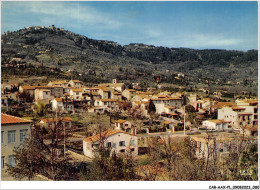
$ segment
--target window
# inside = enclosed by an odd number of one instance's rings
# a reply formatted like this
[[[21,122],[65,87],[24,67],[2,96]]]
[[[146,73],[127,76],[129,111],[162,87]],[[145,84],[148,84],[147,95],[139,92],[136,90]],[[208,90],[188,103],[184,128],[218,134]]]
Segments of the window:
[[[112,145],[112,143],[111,142],[107,142],[107,147],[111,147]]]
[[[133,148],[131,148],[132,153],[134,151],[136,150]]]
[[[1,159],[1,169],[5,168],[4,167],[4,156],[2,156]]]
[[[77,92],[76,95],[79,95],[79,92]]]
[[[3,133],[5,132],[1,131],[1,144],[3,144],[3,135],[4,137]]]
[[[119,144],[119,146],[125,146],[125,141],[120,141]]]
[[[16,142],[16,135],[15,137],[16,131],[15,130],[13,131],[8,131],[8,143],[12,143]]]
[[[23,130],[20,130],[20,142],[23,142],[26,137],[27,133],[27,129]]]
[[[125,152],[125,149],[121,149],[120,152],[123,153]]]
[[[68,128],[70,127],[70,122],[65,122],[65,127]]]
[[[130,140],[130,145],[133,146],[135,145],[135,140]]]
[[[9,163],[9,167],[15,167],[15,160],[13,155],[11,155],[8,157]]]

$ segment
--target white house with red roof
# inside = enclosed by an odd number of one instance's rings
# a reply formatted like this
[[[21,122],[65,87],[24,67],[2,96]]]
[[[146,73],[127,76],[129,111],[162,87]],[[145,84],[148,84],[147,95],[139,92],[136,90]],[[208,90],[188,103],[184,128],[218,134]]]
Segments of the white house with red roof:
[[[70,91],[70,97],[74,100],[78,100],[76,101],[82,100],[82,93],[83,95],[82,89],[76,88],[71,88]]]
[[[134,99],[133,98],[136,94],[136,90],[132,89],[126,89],[122,92],[122,96],[126,98],[126,99],[130,101],[130,100]]]
[[[123,153],[130,152],[134,155],[138,155],[138,141],[137,136],[118,130],[108,130],[106,131],[101,133],[87,138],[83,140],[83,151],[84,155],[93,158],[95,153],[97,149],[100,145],[100,143],[104,143],[104,147],[110,148],[111,152],[111,153],[115,151],[115,153]]]
[[[31,134],[31,125],[32,121],[17,117],[1,113],[1,170],[6,169],[5,163],[6,164],[10,166],[15,166],[15,159],[13,153],[13,149],[18,146],[24,141],[27,136]]]
[[[50,127],[54,127],[58,122],[62,122],[63,126],[65,126],[67,128],[71,128],[72,124],[71,126],[72,118],[70,117],[59,117],[55,118],[42,118],[39,122],[40,125],[46,127],[46,128]]]
[[[130,122],[126,120],[118,119],[120,120],[115,121],[115,129],[118,130],[122,130],[126,132],[134,133],[133,129],[132,131],[132,126],[131,122]]]

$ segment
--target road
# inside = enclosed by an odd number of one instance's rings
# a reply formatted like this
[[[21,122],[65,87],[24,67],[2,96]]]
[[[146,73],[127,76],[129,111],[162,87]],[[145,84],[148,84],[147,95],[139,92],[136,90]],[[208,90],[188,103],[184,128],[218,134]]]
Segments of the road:
[[[137,137],[150,137],[165,136],[169,136],[167,135],[174,136],[188,136],[186,135],[185,135],[183,131],[179,131],[172,133],[164,132],[156,133],[142,134],[138,134]]]

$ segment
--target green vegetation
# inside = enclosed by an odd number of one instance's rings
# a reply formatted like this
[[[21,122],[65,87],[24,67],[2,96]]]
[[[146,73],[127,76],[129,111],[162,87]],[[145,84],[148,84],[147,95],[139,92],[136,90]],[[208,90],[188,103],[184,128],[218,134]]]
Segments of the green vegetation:
[[[241,51],[213,50],[206,49],[202,50],[183,48],[176,48],[158,47],[142,44],[131,44],[123,46],[111,41],[94,40],[68,31],[62,31],[56,28],[54,30],[45,28],[39,29],[23,29],[13,32],[9,32],[8,35],[2,35],[2,78],[12,75],[29,76],[43,76],[54,77],[62,79],[78,79],[87,84],[110,82],[114,77],[130,86],[132,82],[139,82],[141,87],[155,86],[159,83],[166,83],[184,87],[188,91],[193,92],[196,86],[199,87],[204,85],[212,90],[219,89],[224,89],[232,92],[243,91],[251,92],[257,95],[257,60],[258,54],[257,50],[250,50],[246,52]],[[25,63],[25,68],[15,68],[5,67],[13,57],[21,57]],[[174,87],[166,87],[174,91],[181,90]],[[184,73],[179,77],[178,73]]]

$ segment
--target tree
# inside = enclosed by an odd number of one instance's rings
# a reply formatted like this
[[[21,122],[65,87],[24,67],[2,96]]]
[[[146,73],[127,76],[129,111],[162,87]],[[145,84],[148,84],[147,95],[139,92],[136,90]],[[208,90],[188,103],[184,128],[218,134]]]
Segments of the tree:
[[[24,143],[20,146],[14,148],[14,152],[16,163],[15,167],[8,167],[7,172],[16,179],[20,180],[26,177],[29,179],[27,180],[32,180],[34,176],[38,173],[42,166],[43,162],[43,161],[40,156],[40,151],[42,148],[42,143],[37,140],[36,138],[32,137],[25,139]]]
[[[258,150],[257,143],[253,143],[255,144],[251,144],[248,149],[243,152],[242,155],[240,162],[240,169],[244,175],[241,176],[243,180],[251,180],[256,181],[258,178]]]
[[[77,179],[78,177],[74,170],[72,169],[70,161],[72,160],[69,154],[65,152],[65,146],[62,146],[65,141],[64,139],[70,136],[71,134],[69,130],[65,131],[61,119],[60,119],[51,126],[49,126],[46,128],[39,126],[34,126],[32,130],[32,134],[30,138],[23,143],[20,147],[15,148],[14,153],[15,158],[17,162],[16,166],[13,168],[9,168],[8,170],[11,175],[16,178],[19,179],[26,177],[30,180],[37,174],[39,173],[53,180],[66,180]]]
[[[44,102],[40,102],[36,104],[38,105],[35,106],[35,114],[39,115],[37,116],[42,116],[46,115],[47,109],[46,104]]]
[[[124,154],[118,154],[115,152],[111,152],[111,148],[105,146],[106,138],[106,133],[101,131],[101,127],[100,130],[100,142],[97,146],[97,148],[95,151],[94,157],[90,163],[88,172],[84,175],[87,180],[96,180],[100,181],[109,180],[136,180],[138,177],[135,170],[136,164],[136,163],[131,152],[131,151]]]
[[[151,114],[156,112],[156,108],[152,100],[150,98],[148,105],[148,113]]]

